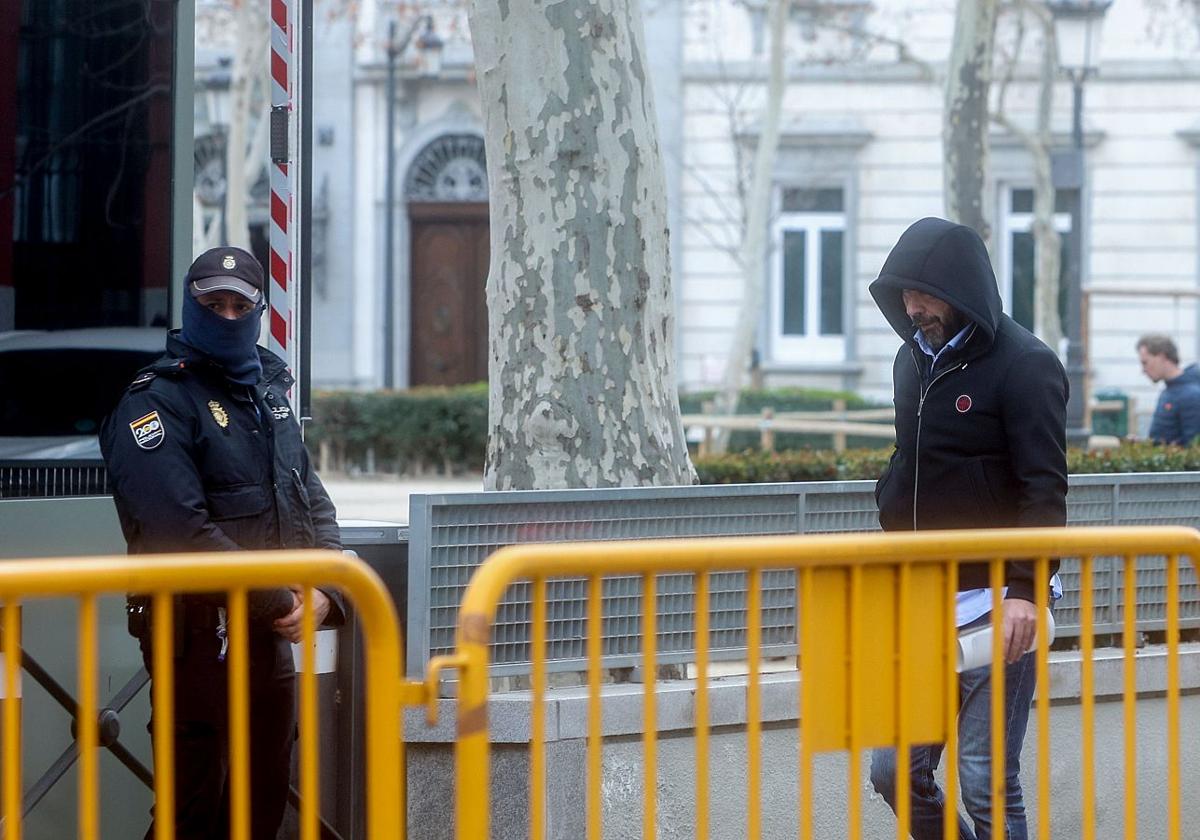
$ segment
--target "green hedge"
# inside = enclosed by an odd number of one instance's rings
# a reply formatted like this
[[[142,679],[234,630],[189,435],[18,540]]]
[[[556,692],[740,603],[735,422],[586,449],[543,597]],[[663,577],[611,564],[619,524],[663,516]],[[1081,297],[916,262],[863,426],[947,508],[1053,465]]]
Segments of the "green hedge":
[[[314,419],[305,433],[313,452],[326,451],[329,468],[343,472],[352,467],[364,468],[372,451],[377,469],[392,472],[410,472],[435,468],[447,471],[482,469],[487,437],[487,385],[482,383],[464,386],[417,388],[405,391],[350,392],[319,392],[314,397]],[[875,448],[853,448],[839,454],[827,449],[828,436],[778,434],[776,453],[764,453],[747,446],[736,454],[693,458],[702,483],[745,483],[787,481],[873,479],[879,476],[891,451],[891,442],[874,440]],[[1072,474],[1139,472],[1200,471],[1200,444],[1189,447],[1163,446],[1143,442],[1122,444],[1119,448],[1094,452],[1070,449],[1067,466]],[[744,391],[740,411],[755,414],[768,405],[779,411],[828,410],[836,398],[846,399],[848,408],[866,408],[870,404],[851,394],[790,389]],[[684,413],[694,413],[712,394],[699,393],[681,397]],[[818,442],[817,446],[796,446],[807,438]],[[756,447],[758,433],[745,433]]]
[[[1074,449],[1068,451],[1068,471],[1073,474],[1105,473],[1200,471],[1200,442],[1187,447],[1159,445],[1143,441],[1139,442],[1124,442],[1118,448],[1090,452]]]
[[[346,471],[350,465],[364,465],[372,451],[377,468],[396,472],[421,471],[433,466],[448,471],[482,468],[487,439],[487,387],[485,383],[451,387],[424,387],[401,391],[352,392],[319,392],[313,398],[313,421],[306,430],[306,438],[315,453],[326,443],[334,471]]]
[[[306,438],[314,452],[320,452],[323,443],[332,469],[343,473],[353,467],[364,468],[371,452],[376,468],[390,472],[420,471],[433,467],[446,471],[482,469],[486,447],[487,425],[487,383],[448,387],[424,387],[401,391],[348,392],[344,391],[316,392],[313,403],[313,422],[307,426]],[[746,389],[740,397],[739,414],[759,414],[764,406],[780,412],[831,409],[835,399],[845,399],[849,409],[874,407],[853,393],[785,388],[781,389]],[[830,446],[830,435],[777,434],[775,447],[780,450]],[[680,397],[683,413],[700,413],[702,403],[714,399],[715,392],[697,392]],[[758,432],[737,432],[730,439],[734,450],[758,448]],[[880,440],[849,437],[849,445],[880,446]]]
[[[891,449],[856,449],[838,453],[828,450],[800,450],[769,453],[751,451],[692,459],[702,484],[722,484],[830,480],[877,479],[886,465]],[[1126,443],[1114,449],[1089,452],[1073,448],[1068,451],[1068,470],[1070,474],[1200,471],[1200,443],[1187,447],[1158,445],[1147,442]]]
[[[849,449],[841,453],[830,450],[796,450],[772,452],[750,451],[697,458],[693,459],[701,484],[727,484],[833,480],[877,479],[890,458],[891,449],[869,449]]]

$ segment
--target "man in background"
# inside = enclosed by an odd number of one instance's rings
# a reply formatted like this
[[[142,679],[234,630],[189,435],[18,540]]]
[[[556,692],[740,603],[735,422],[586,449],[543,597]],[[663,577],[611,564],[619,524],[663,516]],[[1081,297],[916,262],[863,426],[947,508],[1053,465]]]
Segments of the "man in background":
[[[1185,369],[1180,366],[1178,349],[1172,339],[1162,334],[1148,334],[1139,338],[1136,347],[1142,370],[1153,383],[1163,382],[1165,386],[1158,399],[1148,436],[1151,441],[1162,444],[1189,445],[1200,433],[1200,371],[1195,364]]]

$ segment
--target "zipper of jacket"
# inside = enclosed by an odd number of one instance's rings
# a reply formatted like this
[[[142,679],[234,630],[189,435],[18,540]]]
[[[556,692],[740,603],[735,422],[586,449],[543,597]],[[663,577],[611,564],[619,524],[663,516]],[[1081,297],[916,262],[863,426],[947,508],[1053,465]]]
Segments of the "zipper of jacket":
[[[917,426],[914,453],[913,519],[913,530],[917,531],[917,512],[919,488],[919,457],[923,407],[926,398],[933,385],[943,377],[955,371],[965,369],[968,363],[964,362],[961,364],[943,371],[933,378],[920,392],[917,416]],[[913,360],[918,374],[918,381],[921,377],[921,369],[916,357],[916,351],[911,351]]]

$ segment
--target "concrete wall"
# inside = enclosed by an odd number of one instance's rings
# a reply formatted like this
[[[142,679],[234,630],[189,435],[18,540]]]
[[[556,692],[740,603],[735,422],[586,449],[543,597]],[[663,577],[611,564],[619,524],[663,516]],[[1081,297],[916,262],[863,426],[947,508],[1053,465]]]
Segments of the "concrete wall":
[[[603,691],[604,768],[601,789],[605,838],[641,837],[643,773],[642,750],[642,685],[609,685]],[[798,832],[799,771],[797,729],[798,677],[793,671],[762,677],[762,837],[794,839]],[[664,839],[694,837],[695,799],[694,683],[660,681],[655,688],[658,725],[657,837]],[[547,837],[573,840],[584,835],[586,788],[586,688],[553,689],[547,696]],[[713,838],[745,837],[747,760],[745,733],[745,676],[715,681],[710,688],[710,833]],[[1050,688],[1050,775],[1051,825],[1054,837],[1080,836],[1082,806],[1080,657],[1075,651],[1052,654]],[[1137,749],[1138,837],[1167,837],[1166,669],[1166,654],[1162,648],[1145,648],[1138,655]],[[431,840],[452,839],[452,755],[454,700],[442,700],[439,727],[426,729],[419,710],[405,720],[409,751],[410,833]],[[493,836],[513,840],[528,837],[528,786],[529,696],[523,693],[495,695],[489,710],[493,747],[492,790]],[[1119,650],[1098,651],[1095,668],[1096,837],[1113,838],[1124,835],[1124,711],[1120,701],[1123,670]],[[821,840],[846,838],[849,755],[836,753],[818,756],[813,765],[813,835]],[[864,755],[857,783],[862,794],[863,838],[895,837],[894,815],[868,782],[869,756]],[[1181,778],[1187,786],[1200,768],[1200,743],[1187,735],[1200,708],[1200,696],[1189,694],[1182,698]],[[1036,719],[1032,714],[1021,763],[1032,838],[1039,809]],[[1183,690],[1200,689],[1200,645],[1184,645],[1180,656]],[[1200,820],[1200,801],[1186,795],[1181,802],[1184,826]]]

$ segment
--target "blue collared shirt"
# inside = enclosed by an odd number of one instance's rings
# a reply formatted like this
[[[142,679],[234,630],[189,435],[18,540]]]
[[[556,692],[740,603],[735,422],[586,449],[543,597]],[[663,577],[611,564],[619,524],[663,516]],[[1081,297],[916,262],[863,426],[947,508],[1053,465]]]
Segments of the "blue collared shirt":
[[[932,358],[931,370],[935,368],[942,355],[949,350],[958,348],[962,344],[973,329],[975,324],[971,322],[965,326],[938,351],[934,351],[921,330],[917,329],[914,335],[914,339],[919,347],[924,353]]]
[[[980,618],[991,610],[991,591],[986,588],[961,591],[957,594],[956,611],[956,622],[958,627],[962,627]],[[939,351],[934,351],[921,330],[917,330],[914,336],[914,341],[923,352],[932,358],[931,371],[935,369],[941,357],[947,350],[959,347],[966,339],[975,326],[973,322],[968,324],[951,339]],[[1062,590],[1060,578],[1056,573],[1051,580],[1051,595],[1054,601],[1062,597]],[[1007,587],[1003,587],[1002,598],[1007,596]]]

